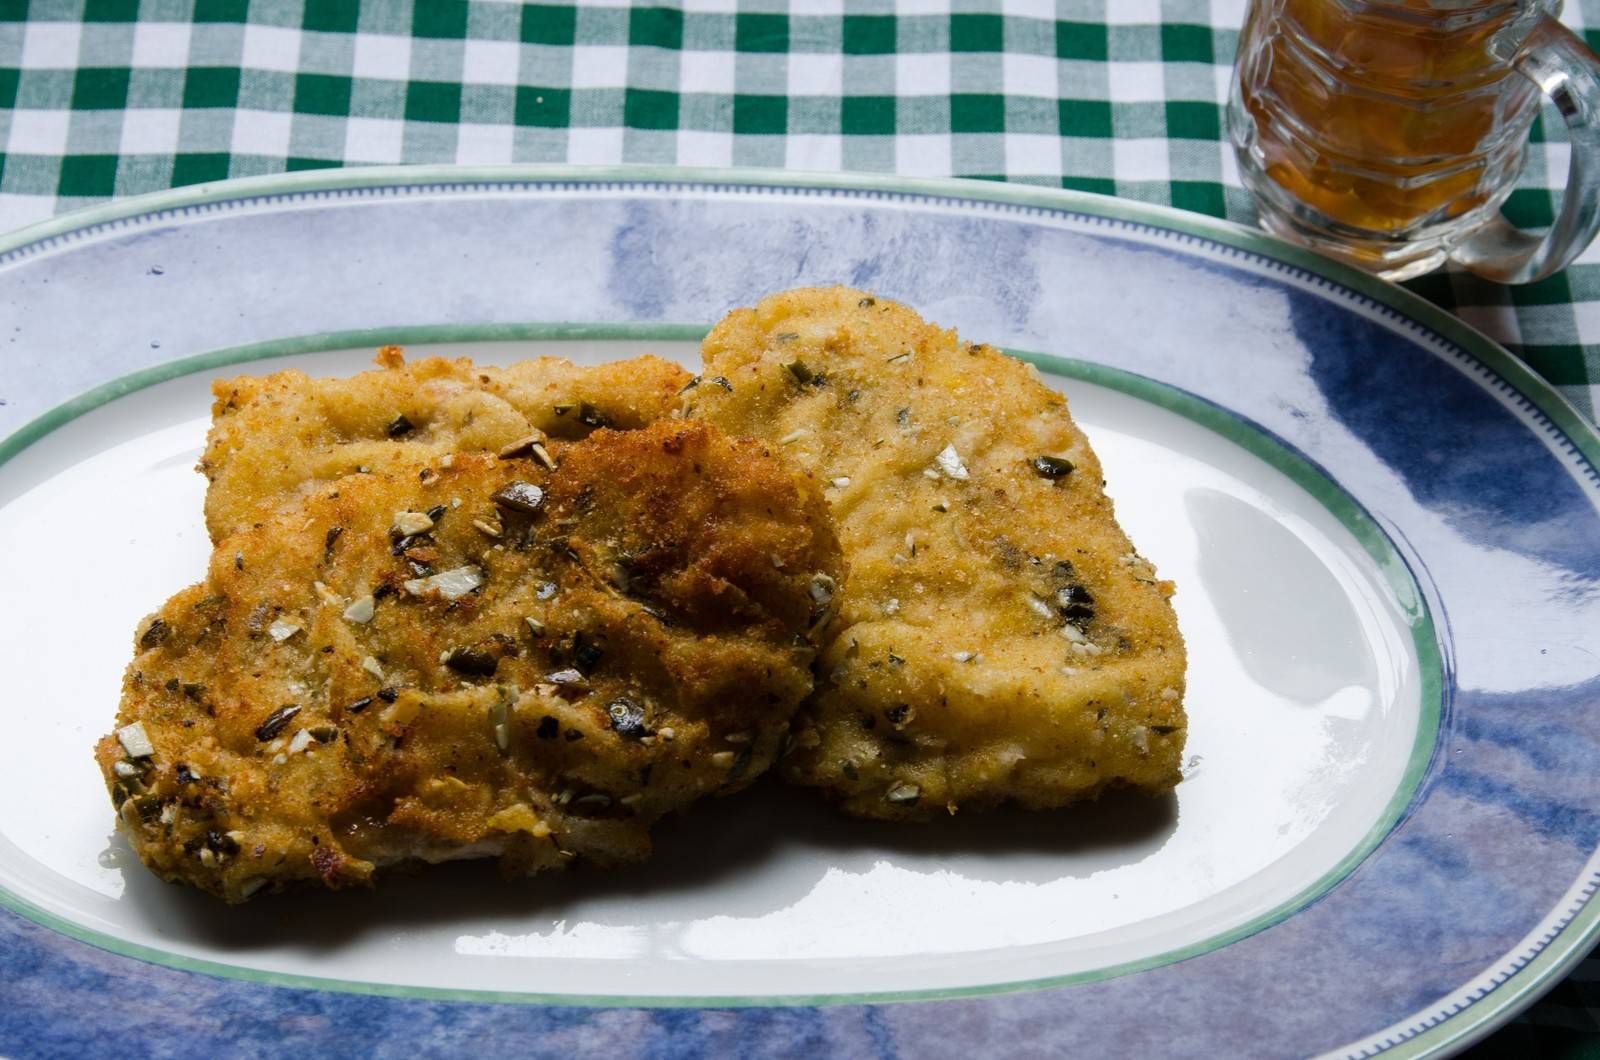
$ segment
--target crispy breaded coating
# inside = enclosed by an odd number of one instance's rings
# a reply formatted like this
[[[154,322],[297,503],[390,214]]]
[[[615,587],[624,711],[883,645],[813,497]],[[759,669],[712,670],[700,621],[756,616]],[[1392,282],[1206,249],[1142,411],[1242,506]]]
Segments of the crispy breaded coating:
[[[115,732],[99,741],[96,754],[133,847],[153,872],[235,901],[301,880],[333,887],[368,883],[385,866],[498,855],[507,874],[530,873],[583,857],[607,866],[647,856],[650,823],[704,795],[736,791],[773,763],[793,712],[811,688],[810,664],[842,570],[838,545],[816,486],[753,440],[732,441],[708,423],[663,422],[634,431],[599,430],[575,443],[553,441],[516,456],[456,455],[449,465],[398,466],[330,481],[217,546],[205,582],[181,592],[139,628]]]
[[[502,367],[476,366],[467,359],[428,358],[405,364],[399,347],[383,347],[376,361],[383,367],[347,378],[314,379],[297,370],[215,381],[212,430],[200,466],[210,483],[206,499],[206,522],[213,541],[249,527],[302,490],[365,468],[377,473],[434,460],[446,453],[498,450],[537,431],[554,438],[576,439],[601,426],[632,430],[658,420],[675,408],[677,394],[691,377],[680,366],[650,355],[590,368],[549,356]]]
[[[1061,396],[1048,389],[1031,366],[927,323],[903,306],[843,287],[793,290],[729,314],[704,341],[705,379],[722,378],[727,385],[701,385],[684,393],[685,411],[734,433],[766,439],[823,482],[850,570],[838,620],[818,661],[818,690],[796,720],[795,747],[780,767],[791,781],[818,787],[854,815],[884,818],[920,818],[1011,801],[1041,809],[1095,796],[1110,785],[1162,794],[1178,782],[1185,736],[1184,647],[1168,597],[1174,589],[1132,548],[1104,492],[1100,464]]]

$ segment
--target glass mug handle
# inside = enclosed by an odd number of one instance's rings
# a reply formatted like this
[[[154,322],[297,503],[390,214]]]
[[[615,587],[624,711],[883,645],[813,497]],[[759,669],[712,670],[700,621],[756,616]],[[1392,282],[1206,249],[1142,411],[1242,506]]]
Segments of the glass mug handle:
[[[1522,232],[1499,214],[1452,250],[1450,257],[1484,278],[1513,285],[1540,280],[1568,266],[1600,232],[1600,62],[1576,35],[1547,14],[1542,17],[1513,62],[1516,70],[1534,82],[1561,113],[1568,128],[1571,150],[1568,181],[1560,214],[1542,236]]]

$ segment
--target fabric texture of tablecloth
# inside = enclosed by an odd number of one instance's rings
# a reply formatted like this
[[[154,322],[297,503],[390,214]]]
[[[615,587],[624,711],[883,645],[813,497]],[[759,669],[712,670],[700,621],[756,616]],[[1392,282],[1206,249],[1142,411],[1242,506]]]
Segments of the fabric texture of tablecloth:
[[[822,2],[795,4],[706,0],[670,6],[521,4],[491,0],[420,0],[416,3],[305,0],[0,0],[0,232],[104,200],[222,178],[361,164],[557,162],[753,166],[987,178],[1099,192],[1254,222],[1227,143],[1223,105],[1246,0],[1058,0],[1054,3]],[[1449,269],[1408,285],[1521,354],[1592,420],[1600,406],[1600,248],[1597,244],[1566,272],[1534,285],[1504,288]],[[1600,1054],[1600,960],[1590,960],[1487,1048]],[[1529,164],[1506,212],[1525,227],[1549,223],[1566,174],[1568,147],[1561,120],[1548,107],[1535,128]],[[1600,0],[1569,0],[1563,20],[1600,47]]]

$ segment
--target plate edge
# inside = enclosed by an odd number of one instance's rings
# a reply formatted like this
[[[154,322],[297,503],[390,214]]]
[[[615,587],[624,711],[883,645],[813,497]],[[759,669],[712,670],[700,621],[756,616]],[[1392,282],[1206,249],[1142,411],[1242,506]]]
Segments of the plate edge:
[[[1257,254],[1272,261],[1303,270],[1324,283],[1364,295],[1398,320],[1411,320],[1474,357],[1546,418],[1592,467],[1600,464],[1600,435],[1552,385],[1494,340],[1411,292],[1244,226],[1172,208],[1076,191],[953,178],[924,178],[752,169],[716,169],[645,166],[520,165],[477,167],[429,165],[346,168],[261,176],[168,190],[84,208],[29,226],[0,239],[0,268],[15,259],[14,252],[97,226],[186,205],[217,204],[264,193],[287,195],[333,189],[425,185],[630,183],[804,188],[862,191],[1024,205],[1145,224]],[[1537,967],[1536,976],[1488,1011],[1473,1008],[1477,1018],[1459,1026],[1463,1034],[1492,1029],[1532,1002],[1558,972],[1579,958],[1571,952],[1591,944],[1600,932],[1600,906],[1589,902],[1557,936],[1567,952],[1556,954],[1550,945],[1511,977],[1517,978]],[[28,444],[20,436],[71,405],[70,401],[30,421],[0,441],[0,459],[7,459]],[[1413,1043],[1445,1026],[1440,1023],[1405,1041]],[[1559,967],[1540,966],[1543,959],[1553,959]]]

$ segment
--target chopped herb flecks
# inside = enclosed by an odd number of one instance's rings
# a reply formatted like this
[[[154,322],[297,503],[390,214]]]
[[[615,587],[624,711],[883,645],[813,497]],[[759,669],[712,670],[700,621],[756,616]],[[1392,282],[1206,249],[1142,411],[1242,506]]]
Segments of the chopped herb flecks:
[[[453,671],[464,676],[483,677],[493,676],[498,664],[498,658],[491,652],[472,647],[457,647],[448,652],[444,661],[446,666]]]
[[[809,592],[813,605],[810,621],[812,628],[819,625],[829,616],[837,587],[835,580],[825,573],[817,572],[813,576],[809,586]]]
[[[899,782],[889,788],[885,795],[885,799],[891,803],[899,805],[911,805],[919,801],[921,793],[919,785],[907,782]]]
[[[136,721],[117,730],[117,738],[125,753],[131,758],[141,758],[153,756],[155,749],[147,734],[141,721]]]
[[[406,591],[413,596],[422,596],[430,592],[436,592],[445,599],[454,600],[480,587],[484,582],[483,572],[475,566],[466,565],[427,576],[405,581],[403,585]]]
[[[525,514],[538,512],[545,502],[545,490],[534,483],[518,480],[509,483],[491,495],[491,500],[498,506],[504,509]]]
[[[969,473],[960,456],[953,444],[948,444],[936,457],[936,462],[939,468],[947,477],[959,481],[966,481],[969,477]]]
[[[638,739],[651,733],[646,725],[643,708],[627,697],[620,697],[607,704],[607,710],[613,730],[624,738]]]
[[[375,597],[369,593],[354,600],[342,611],[342,617],[347,621],[362,624],[369,622],[375,616]]]
[[[301,707],[296,704],[287,704],[270,714],[255,730],[254,734],[257,740],[264,742],[269,741],[277,737],[294,717],[300,713]]]
[[[1032,466],[1037,473],[1048,479],[1060,479],[1071,473],[1074,469],[1074,465],[1067,459],[1044,455],[1035,458],[1032,462]]]
[[[572,650],[573,661],[578,670],[587,675],[597,667],[604,653],[603,649],[587,637],[583,632],[579,631],[574,635]]]
[[[295,622],[280,617],[274,620],[267,629],[269,636],[277,642],[283,642],[302,630],[302,626]]]
[[[503,754],[508,753],[510,745],[510,703],[503,698],[496,702],[490,711],[490,720],[498,750]]]
[[[394,530],[402,537],[411,537],[425,533],[433,528],[434,522],[427,513],[412,511],[402,511],[396,513],[393,524]]]
[[[140,638],[140,648],[147,650],[153,648],[163,643],[169,636],[171,632],[169,624],[161,618],[155,618]]]

